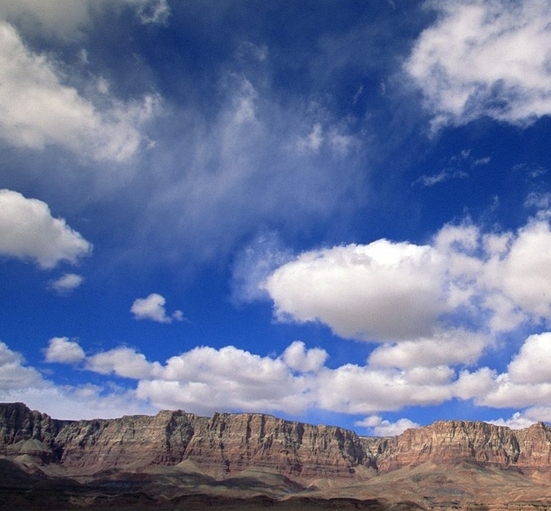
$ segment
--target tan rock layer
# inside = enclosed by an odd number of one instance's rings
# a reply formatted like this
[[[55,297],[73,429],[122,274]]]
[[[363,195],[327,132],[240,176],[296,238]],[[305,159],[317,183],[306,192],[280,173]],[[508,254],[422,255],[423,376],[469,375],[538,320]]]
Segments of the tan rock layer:
[[[402,435],[391,438],[361,438],[354,432],[337,427],[308,425],[261,414],[236,414],[218,413],[209,418],[179,411],[161,411],[155,416],[130,416],[109,420],[61,421],[29,409],[22,403],[0,404],[0,455],[11,457],[28,456],[43,463],[56,464],[73,474],[89,474],[115,469],[137,469],[159,465],[174,465],[189,459],[205,471],[231,473],[253,468],[276,471],[283,474],[307,478],[325,477],[352,478],[357,474],[365,477],[370,471],[389,472],[402,467],[419,465],[428,461],[441,464],[467,462],[525,471],[551,471],[551,429],[541,423],[517,431],[480,422],[446,421],[421,428],[407,430]]]

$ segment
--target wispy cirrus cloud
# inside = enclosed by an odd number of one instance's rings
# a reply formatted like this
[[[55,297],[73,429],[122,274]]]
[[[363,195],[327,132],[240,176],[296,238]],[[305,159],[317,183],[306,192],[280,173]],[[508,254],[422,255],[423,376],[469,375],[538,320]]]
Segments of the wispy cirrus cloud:
[[[62,295],[68,294],[77,288],[83,283],[84,279],[82,276],[74,273],[66,273],[59,278],[49,282],[49,288]]]
[[[454,179],[463,179],[468,178],[471,172],[479,166],[486,165],[491,161],[490,157],[486,156],[478,158],[473,157],[470,150],[463,150],[458,154],[451,157],[444,168],[440,172],[431,174],[425,174],[421,176],[412,183],[412,187],[418,185],[424,187],[430,187]]]
[[[0,17],[14,23],[22,25],[28,30],[41,33],[47,36],[53,36],[65,39],[77,39],[81,38],[96,14],[107,7],[114,9],[129,8],[133,10],[142,23],[164,23],[170,15],[170,8],[166,0],[83,0],[75,3],[71,0],[21,0],[17,2],[0,1]]]

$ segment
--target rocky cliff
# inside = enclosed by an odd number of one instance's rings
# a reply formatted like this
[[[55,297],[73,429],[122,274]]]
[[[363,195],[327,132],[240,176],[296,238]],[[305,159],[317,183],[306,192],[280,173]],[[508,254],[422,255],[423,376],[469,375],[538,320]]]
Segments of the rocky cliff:
[[[442,464],[456,464],[462,462],[469,462],[484,466],[494,466],[502,468],[512,468],[525,471],[542,470],[551,472],[551,429],[542,423],[535,424],[524,430],[512,430],[507,427],[501,427],[481,422],[449,421],[440,421],[426,427],[406,430],[402,435],[380,441],[368,440],[364,441],[376,452],[376,465],[380,471],[387,472],[405,466],[415,466],[427,462]]]
[[[428,463],[457,465],[462,462],[525,472],[551,472],[551,429],[542,423],[517,431],[480,422],[447,421],[405,431],[402,435],[391,438],[361,438],[354,432],[337,427],[308,425],[261,414],[234,414],[218,413],[209,418],[179,411],[161,411],[155,416],[128,416],[111,420],[66,421],[52,419],[48,415],[28,409],[23,403],[0,404],[0,455],[15,460],[34,460],[46,466],[57,466],[72,475],[95,474],[113,469],[134,470],[157,466],[172,466],[184,462],[195,464],[205,473],[220,474],[238,473],[252,468],[271,471],[297,478],[368,478],[372,475],[391,472],[402,467],[412,467]]]
[[[272,416],[260,414],[232,414],[218,413],[209,418],[179,411],[161,411],[155,416],[127,416],[114,420],[59,421],[39,412],[32,411],[21,403],[0,404],[0,454],[12,458],[27,456],[48,464],[59,464],[72,474],[91,474],[110,469],[137,469],[155,465],[175,465],[186,460],[196,463],[204,471],[212,473],[228,473],[237,472],[253,467],[301,477],[351,477],[357,469],[373,466],[373,459],[357,434],[337,427],[317,426],[278,419]]]

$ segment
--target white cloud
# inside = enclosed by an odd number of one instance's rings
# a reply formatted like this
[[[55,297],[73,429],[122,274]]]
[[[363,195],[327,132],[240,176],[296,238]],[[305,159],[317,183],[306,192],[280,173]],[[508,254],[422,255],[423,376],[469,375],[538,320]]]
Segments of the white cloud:
[[[325,350],[318,348],[307,350],[304,343],[301,341],[295,341],[285,350],[282,357],[284,362],[290,368],[302,372],[317,372],[323,367],[328,356],[327,352]]]
[[[407,429],[420,427],[418,426],[420,425],[406,418],[402,418],[395,422],[391,422],[383,419],[380,416],[372,415],[360,421],[356,421],[353,425],[360,427],[364,427],[368,429],[370,435],[384,437],[397,436],[403,433]]]
[[[55,291],[61,294],[64,294],[72,291],[81,285],[84,280],[82,276],[72,273],[66,273],[59,278],[50,282],[50,287]]]
[[[322,321],[340,336],[384,343],[371,352],[366,366],[350,364],[330,370],[325,366],[318,370],[316,378],[317,406],[323,409],[345,413],[378,413],[408,406],[436,405],[453,398],[471,400],[482,406],[543,409],[551,399],[551,372],[545,363],[551,354],[551,336],[547,333],[529,336],[503,375],[487,367],[456,372],[459,365],[474,366],[484,352],[497,346],[496,336],[504,332],[513,332],[520,326],[551,326],[551,232],[548,212],[541,212],[516,231],[486,233],[471,223],[444,226],[433,239],[432,244],[420,246],[380,240],[365,246],[349,245],[309,252],[280,267],[266,281],[266,288],[274,301],[276,317],[284,320],[303,321]],[[414,322],[423,317],[422,326]],[[427,333],[418,333],[423,326]]]
[[[343,337],[367,340],[396,340],[419,335],[430,335],[435,326],[438,315],[445,310],[440,283],[444,276],[443,260],[435,250],[428,246],[419,246],[408,243],[395,243],[382,239],[367,245],[355,245],[341,246],[306,253],[279,268],[266,280],[265,287],[274,301],[276,316],[280,319],[292,319],[299,322],[320,321],[330,326],[335,333]]]
[[[66,224],[65,220],[52,217],[51,213],[47,204],[37,199],[29,199],[17,192],[9,190],[0,190],[0,254],[5,256],[26,259],[33,259],[44,269],[52,268],[62,261],[67,261],[74,264],[82,257],[90,253],[92,245]]]
[[[4,343],[0,341],[0,402],[24,402],[32,409],[40,410],[56,418],[67,419],[86,419],[119,417],[123,414],[152,413],[157,411],[147,403],[138,399],[134,391],[107,385],[103,387],[87,384],[75,386],[65,385],[57,385],[46,379],[34,368],[26,365],[20,353],[12,350]],[[75,363],[80,356],[78,344],[63,338],[53,338],[45,351],[53,357],[52,362]],[[68,352],[62,350],[67,347],[73,360],[68,360]]]
[[[408,369],[416,367],[434,367],[447,365],[468,364],[473,364],[479,359],[484,349],[489,343],[487,336],[460,329],[451,328],[440,332],[436,332],[434,336],[396,343],[386,343],[374,350],[369,357],[369,365],[377,367],[396,367],[402,369]]]
[[[389,357],[389,367],[373,365],[371,359],[365,365],[347,364],[334,368],[326,366],[327,353],[320,348],[307,349],[303,342],[295,341],[279,356],[260,356],[232,346],[215,349],[204,345],[170,358],[164,363],[150,360],[132,348],[120,347],[86,357],[78,344],[65,338],[52,338],[45,351],[46,361],[73,364],[83,362],[84,368],[106,378],[104,387],[86,385],[59,387],[44,379],[34,368],[25,366],[20,355],[0,344],[0,399],[42,402],[49,396],[60,395],[59,406],[67,406],[79,395],[88,395],[91,410],[110,410],[113,403],[124,403],[124,410],[181,408],[191,412],[207,415],[217,411],[283,412],[296,415],[312,409],[349,414],[378,414],[413,406],[434,406],[453,399],[474,400],[475,404],[496,408],[516,408],[523,411],[506,422],[515,428],[527,423],[551,418],[551,378],[541,382],[542,375],[531,381],[517,381],[520,364],[536,356],[534,338],[543,342],[549,335],[528,337],[525,345],[509,366],[510,373],[499,374],[488,367],[481,367],[472,372],[465,370],[457,371],[451,367],[429,363],[401,368],[395,366],[396,357]],[[356,424],[371,428],[376,435],[399,434],[404,428],[417,426],[405,419],[392,423],[376,415]],[[135,381],[135,390],[112,389],[108,378],[113,375]]]
[[[77,364],[83,361],[85,357],[84,351],[76,341],[72,341],[65,337],[55,337],[51,339],[50,338],[48,346],[44,351],[46,362],[52,363],[71,364]]]
[[[551,230],[547,212],[540,212],[523,227],[515,231],[485,233],[469,221],[458,225],[446,225],[437,234],[429,246],[378,240],[367,245],[338,246],[304,253],[274,271],[265,281],[265,287],[274,302],[275,315],[279,320],[300,322],[317,321],[325,324],[342,337],[375,342],[398,342],[407,344],[393,347],[389,344],[374,353],[373,363],[390,364],[388,357],[404,361],[408,359],[419,362],[433,347],[436,351],[431,356],[435,363],[474,363],[496,333],[512,331],[523,323],[551,324]],[[452,348],[455,341],[462,342],[459,349]]]
[[[238,48],[237,53],[237,58],[243,61],[252,60],[263,62],[267,59],[268,55],[268,49],[266,45],[257,45],[248,41],[241,41]]]
[[[426,175],[421,175],[418,179],[414,181],[413,185],[419,184],[424,187],[430,187],[449,180],[454,179],[467,178],[468,174],[462,170],[457,170],[445,169],[436,174]]]
[[[486,380],[482,386],[473,386],[470,393],[477,404],[498,408],[516,408],[525,409],[521,416],[534,422],[538,420],[548,420],[551,416],[549,405],[551,398],[551,374],[547,362],[550,352],[551,332],[531,335],[525,340],[518,353],[513,357],[507,368],[507,372],[498,374],[494,371],[490,372],[487,368],[479,370],[478,372],[486,371]]]
[[[149,362],[144,355],[126,347],[121,347],[87,357],[85,369],[104,375],[114,375],[137,380],[136,397],[159,408],[182,408],[196,413],[207,414],[222,410],[267,411],[284,411],[288,413],[301,413],[316,403],[316,372],[321,370],[327,356],[324,350],[315,348],[308,350],[302,342],[296,341],[287,348],[281,357],[262,357],[231,346],[217,350],[210,347],[197,347],[188,352],[169,358],[163,366],[158,362]]]
[[[318,389],[318,406],[323,409],[336,412],[356,414],[363,413],[377,413],[385,411],[395,411],[407,406],[424,406],[440,404],[454,397],[454,371],[450,368],[442,366],[431,368],[414,368],[410,370],[402,370],[386,368],[376,368],[351,364],[347,364],[332,370],[327,369],[320,372],[317,379]]]
[[[501,426],[508,427],[512,429],[523,429],[528,427],[536,422],[526,417],[520,412],[515,412],[511,418],[507,419],[502,418],[494,420],[487,421],[488,423],[493,424],[497,426]]]
[[[106,375],[113,374],[126,378],[141,379],[150,378],[159,371],[160,367],[159,363],[149,363],[143,354],[136,353],[133,349],[125,347],[120,347],[104,352],[98,353],[87,358],[85,368],[91,371]]]
[[[143,319],[147,319],[161,323],[170,323],[174,320],[181,321],[184,319],[182,311],[178,310],[175,311],[168,317],[165,307],[166,300],[161,294],[153,293],[145,298],[137,298],[132,305],[130,310],[133,314],[135,319],[139,320]]]
[[[315,401],[311,386],[313,378],[302,375],[293,375],[292,371],[281,358],[262,357],[230,346],[218,350],[208,347],[199,347],[181,355],[169,359],[156,379],[138,381],[137,396],[149,400],[158,407],[179,407],[201,413],[211,413],[217,409],[255,411],[285,411],[289,413],[302,413]],[[308,363],[317,362],[317,353],[312,356],[305,352],[305,359]]]
[[[143,123],[151,118],[157,110],[159,101],[155,95],[145,95],[143,100],[125,103],[112,99],[107,101],[110,105],[100,110],[92,101],[82,97],[75,88],[64,84],[64,77],[50,57],[35,53],[26,47],[16,30],[8,23],[0,21],[0,107],[2,114],[0,121],[0,138],[13,146],[34,149],[41,149],[48,145],[60,146],[82,157],[119,162],[127,160],[136,152],[143,138],[140,129]]]
[[[0,341],[0,391],[8,391],[22,389],[36,385],[40,385],[42,379],[39,373],[35,369],[24,365],[23,358],[20,354],[9,349],[7,345]]]
[[[485,394],[477,396],[475,400],[480,405],[498,408],[524,408],[530,406],[547,406],[551,399],[551,382],[544,382],[532,384],[528,383],[518,383],[512,380],[508,374],[504,373],[497,376],[493,383],[493,388]]]
[[[89,384],[74,386],[58,386],[44,379],[41,385],[4,392],[0,389],[0,399],[4,402],[23,402],[32,409],[38,410],[58,419],[74,420],[119,418],[124,415],[153,415],[159,410],[148,403],[137,398],[134,390],[129,390],[111,385],[102,386]]]
[[[551,320],[551,232],[548,220],[544,218],[536,218],[519,231],[508,252],[503,259],[487,272],[487,279],[496,287],[500,287],[505,295],[513,302],[514,306],[522,309],[536,320],[543,319]]]
[[[516,383],[527,384],[534,384],[551,382],[551,365],[549,362],[551,359],[551,333],[547,332],[537,335],[532,335],[528,337],[521,348],[519,353],[514,357],[508,367],[508,374],[512,381]]]
[[[259,72],[240,73],[228,72],[221,77],[217,90],[220,106],[214,117],[206,118],[203,112],[180,111],[178,130],[182,132],[178,151],[170,155],[170,164],[186,170],[178,173],[178,179],[161,189],[148,210],[148,218],[142,223],[147,229],[152,214],[163,219],[163,225],[169,225],[171,230],[149,227],[151,231],[141,234],[148,239],[161,237],[160,242],[179,253],[184,250],[203,260],[234,252],[238,243],[247,247],[238,254],[235,267],[236,291],[242,291],[241,298],[245,301],[263,293],[256,288],[255,278],[248,278],[241,264],[253,263],[254,255],[263,253],[262,238],[270,245],[270,230],[285,226],[286,235],[308,232],[313,222],[332,219],[333,223],[343,210],[349,211],[359,201],[365,181],[365,155],[358,144],[345,142],[350,130],[345,122],[325,112],[311,111],[302,98],[280,102],[261,61],[254,66]],[[317,151],[299,149],[298,141],[309,133],[318,121],[323,127],[325,141]],[[159,183],[166,182],[165,164],[159,164]],[[260,263],[253,277],[259,276],[264,269]],[[251,234],[257,233],[259,240],[251,239]],[[185,130],[181,126],[181,122],[187,122]],[[238,302],[239,292],[233,298]]]
[[[281,411],[292,414],[304,413],[308,408],[318,408],[334,412],[349,413],[375,413],[399,409],[405,406],[439,404],[459,395],[457,377],[453,369],[444,366],[432,367],[415,367],[405,370],[347,364],[332,370],[324,365],[328,354],[319,348],[307,349],[303,342],[295,341],[278,357],[264,357],[230,346],[219,349],[208,347],[198,347],[180,355],[172,357],[163,364],[147,361],[144,355],[124,346],[86,358],[85,368],[103,375],[111,374],[137,380],[136,397],[160,408],[182,408],[196,413],[207,414],[221,410],[240,411]],[[459,391],[466,395],[466,384]]]
[[[540,117],[551,113],[551,53],[547,50],[551,45],[551,32],[548,25],[551,20],[551,7],[546,0],[529,0],[522,2],[512,2],[505,0],[476,1],[470,0],[441,0],[428,4],[439,13],[435,24],[423,31],[405,65],[405,69],[423,91],[427,107],[433,115],[433,128],[437,129],[446,124],[460,125],[484,116],[518,125],[527,125]]]
[[[302,414],[308,409],[318,409],[347,414],[377,414],[413,406],[431,406],[441,404],[452,399],[473,400],[478,405],[496,408],[515,408],[523,410],[522,417],[529,421],[550,420],[551,380],[537,383],[514,382],[509,373],[499,374],[487,367],[481,367],[472,372],[465,370],[458,372],[446,365],[434,366],[430,364],[405,368],[372,366],[369,360],[367,365],[346,364],[333,369],[326,366],[327,353],[320,349],[306,349],[304,343],[296,340],[279,356],[261,356],[230,346],[219,349],[208,347],[198,347],[180,355],[169,358],[164,364],[148,361],[145,356],[130,348],[122,347],[96,354],[86,359],[85,368],[103,375],[115,375],[136,380],[136,398],[157,408],[182,408],[195,413],[209,414],[215,411],[279,411],[291,414]],[[376,422],[373,418],[361,425],[368,427],[380,426],[377,434],[387,434],[414,425],[403,420],[396,423]],[[523,424],[517,415],[517,425]]]
[[[322,125],[318,122],[312,127],[312,131],[304,137],[299,139],[297,145],[298,149],[305,149],[314,151],[318,151],[322,144],[324,139]]]
[[[525,207],[534,207],[540,210],[549,210],[551,207],[551,194],[547,193],[543,193],[531,192],[527,197],[524,203]]]

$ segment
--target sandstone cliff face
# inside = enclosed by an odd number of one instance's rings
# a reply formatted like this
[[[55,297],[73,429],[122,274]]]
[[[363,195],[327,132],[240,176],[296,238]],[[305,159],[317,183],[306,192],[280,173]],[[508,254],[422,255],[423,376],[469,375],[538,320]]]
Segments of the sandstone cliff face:
[[[405,466],[414,466],[429,462],[440,464],[457,464],[462,462],[525,471],[551,472],[551,429],[541,423],[519,431],[478,422],[448,421],[421,428],[407,430],[402,435],[391,438],[360,438],[356,433],[336,427],[316,426],[284,420],[261,414],[215,414],[210,419],[181,411],[161,411],[155,416],[128,416],[112,420],[60,421],[17,404],[0,404],[0,455],[12,458],[26,456],[45,464],[54,464],[75,475],[92,474],[111,469],[134,470],[159,465],[174,465],[189,459],[203,470],[212,473],[233,473],[252,468],[272,470],[285,475],[306,478],[328,477],[333,478],[350,478],[376,471],[383,474]]]
[[[540,460],[527,454],[530,449],[537,452],[541,449],[541,438],[533,438],[528,435],[523,445],[523,457],[520,464],[521,450],[516,432],[506,427],[500,427],[481,422],[448,421],[444,422],[440,421],[426,427],[406,430],[402,435],[386,440],[376,458],[378,470],[387,471],[409,465],[418,465],[425,462],[446,463],[474,462],[485,465],[494,465],[503,467],[539,465]]]
[[[236,472],[252,467],[267,469],[290,475],[305,477],[352,477],[358,467],[373,465],[373,460],[367,455],[360,439],[355,433],[337,427],[315,426],[283,420],[260,414],[216,414],[211,418],[200,417],[180,411],[162,411],[155,416],[133,416],[110,420],[72,421],[58,421],[38,412],[31,411],[23,404],[0,404],[0,454],[12,457],[27,454],[47,463],[59,463],[73,474],[90,474],[109,469],[136,469],[156,465],[175,465],[187,459],[194,461],[205,470],[213,472]]]

